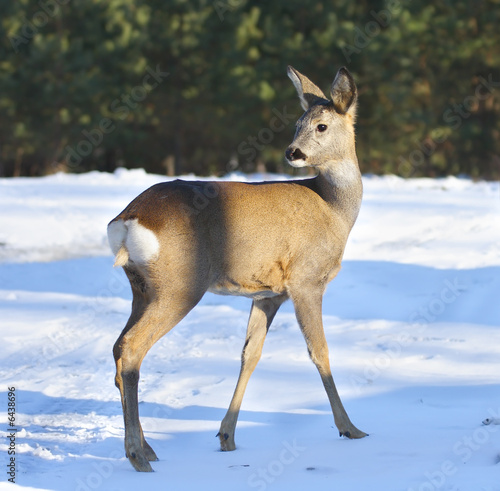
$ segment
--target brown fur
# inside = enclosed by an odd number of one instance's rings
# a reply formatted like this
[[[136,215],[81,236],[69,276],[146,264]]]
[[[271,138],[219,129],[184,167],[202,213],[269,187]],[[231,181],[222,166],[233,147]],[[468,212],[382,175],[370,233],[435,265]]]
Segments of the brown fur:
[[[243,395],[249,378],[259,359],[266,333],[280,305],[289,298],[294,302],[297,318],[305,338],[311,358],[318,369],[330,401],[336,424],[341,434],[351,438],[366,436],[351,423],[337,393],[330,370],[327,346],[322,327],[321,302],[327,284],[339,271],[346,241],[358,214],[362,193],[361,180],[355,152],[353,123],[356,101],[356,89],[352,78],[344,68],[340,70],[331,89],[336,103],[323,99],[321,90],[301,74],[290,68],[289,75],[296,87],[306,112],[299,121],[294,141],[286,152],[291,165],[315,167],[320,173],[313,179],[252,184],[229,182],[193,182],[175,181],[155,185],[140,195],[110,223],[118,226],[135,221],[154,234],[159,244],[159,254],[144,262],[133,258],[139,253],[126,249],[125,234],[116,247],[116,264],[124,267],[133,289],[132,315],[113,348],[117,369],[116,384],[120,390],[124,412],[126,453],[134,467],[140,471],[152,471],[149,461],[156,460],[156,455],[144,438],[138,415],[137,390],[141,362],[152,345],[178,323],[199,301],[206,291],[224,294],[248,296],[253,299],[239,378],[231,404],[220,428],[220,442],[222,450],[235,450],[234,431]],[[327,130],[319,132],[318,124],[327,125]]]

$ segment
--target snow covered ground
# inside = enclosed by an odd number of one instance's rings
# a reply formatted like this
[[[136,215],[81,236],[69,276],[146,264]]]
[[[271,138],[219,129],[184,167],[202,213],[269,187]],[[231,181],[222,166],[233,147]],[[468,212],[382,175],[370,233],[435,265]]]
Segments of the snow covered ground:
[[[165,178],[121,169],[114,174],[56,175],[38,179],[0,179],[0,408],[1,489],[76,491],[103,490],[340,490],[365,491],[500,490],[500,425],[481,425],[484,418],[500,418],[500,184],[450,178],[437,180],[364,177],[365,195],[361,213],[348,242],[342,271],[329,287],[324,300],[324,319],[334,377],[352,421],[371,436],[355,442],[338,437],[322,382],[309,358],[289,302],[282,307],[268,335],[263,355],[246,392],[236,434],[237,451],[220,453],[216,434],[236,383],[250,300],[207,294],[197,308],[150,351],[143,364],[140,387],[140,412],[146,435],[159,457],[152,474],[137,474],[124,457],[122,412],[115,383],[111,348],[129,316],[131,295],[123,272],[113,269],[106,239],[106,225],[138,192]],[[16,485],[8,483],[10,432],[7,422],[8,387],[16,387]]]

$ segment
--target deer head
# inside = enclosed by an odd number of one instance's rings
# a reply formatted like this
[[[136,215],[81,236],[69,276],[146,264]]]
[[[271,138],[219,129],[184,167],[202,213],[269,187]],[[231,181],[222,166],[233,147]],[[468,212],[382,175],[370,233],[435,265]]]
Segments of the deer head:
[[[320,168],[346,160],[357,161],[354,149],[354,129],[357,95],[357,90],[352,76],[345,67],[340,68],[331,86],[330,93],[331,100],[327,98],[319,88],[306,77],[290,66],[287,72],[297,91],[303,109],[306,113],[296,122],[296,133],[293,141],[284,154],[292,167],[313,167]]]

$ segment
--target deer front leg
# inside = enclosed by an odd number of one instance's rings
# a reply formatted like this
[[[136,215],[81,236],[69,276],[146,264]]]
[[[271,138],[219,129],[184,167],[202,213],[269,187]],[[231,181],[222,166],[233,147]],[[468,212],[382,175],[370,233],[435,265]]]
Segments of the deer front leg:
[[[235,429],[244,393],[251,375],[260,359],[266,334],[276,313],[280,306],[286,298],[283,296],[253,301],[248,324],[246,338],[241,358],[241,368],[234,394],[227,412],[221,423],[220,429],[218,434],[222,451],[231,451],[236,449],[234,438]]]
[[[341,436],[353,439],[361,438],[368,435],[360,430],[351,422],[343,405],[335,385],[330,368],[329,357],[329,352],[324,332],[322,321],[322,292],[318,291],[313,293],[300,293],[293,298],[296,314],[299,324],[306,341],[310,357],[317,368],[319,372],[331,406],[335,423]]]

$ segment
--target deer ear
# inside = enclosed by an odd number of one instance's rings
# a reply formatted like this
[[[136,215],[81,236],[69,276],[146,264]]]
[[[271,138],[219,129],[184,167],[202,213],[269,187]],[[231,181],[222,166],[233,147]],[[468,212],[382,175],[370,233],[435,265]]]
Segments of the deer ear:
[[[354,110],[356,105],[357,91],[356,86],[353,78],[349,71],[344,67],[339,69],[339,70],[331,86],[331,96],[334,108],[339,114],[344,114],[352,107]]]
[[[328,100],[321,90],[306,77],[289,65],[287,69],[287,74],[293,83],[295,87],[301,103],[302,108],[306,111],[312,106],[320,102],[328,102]]]

